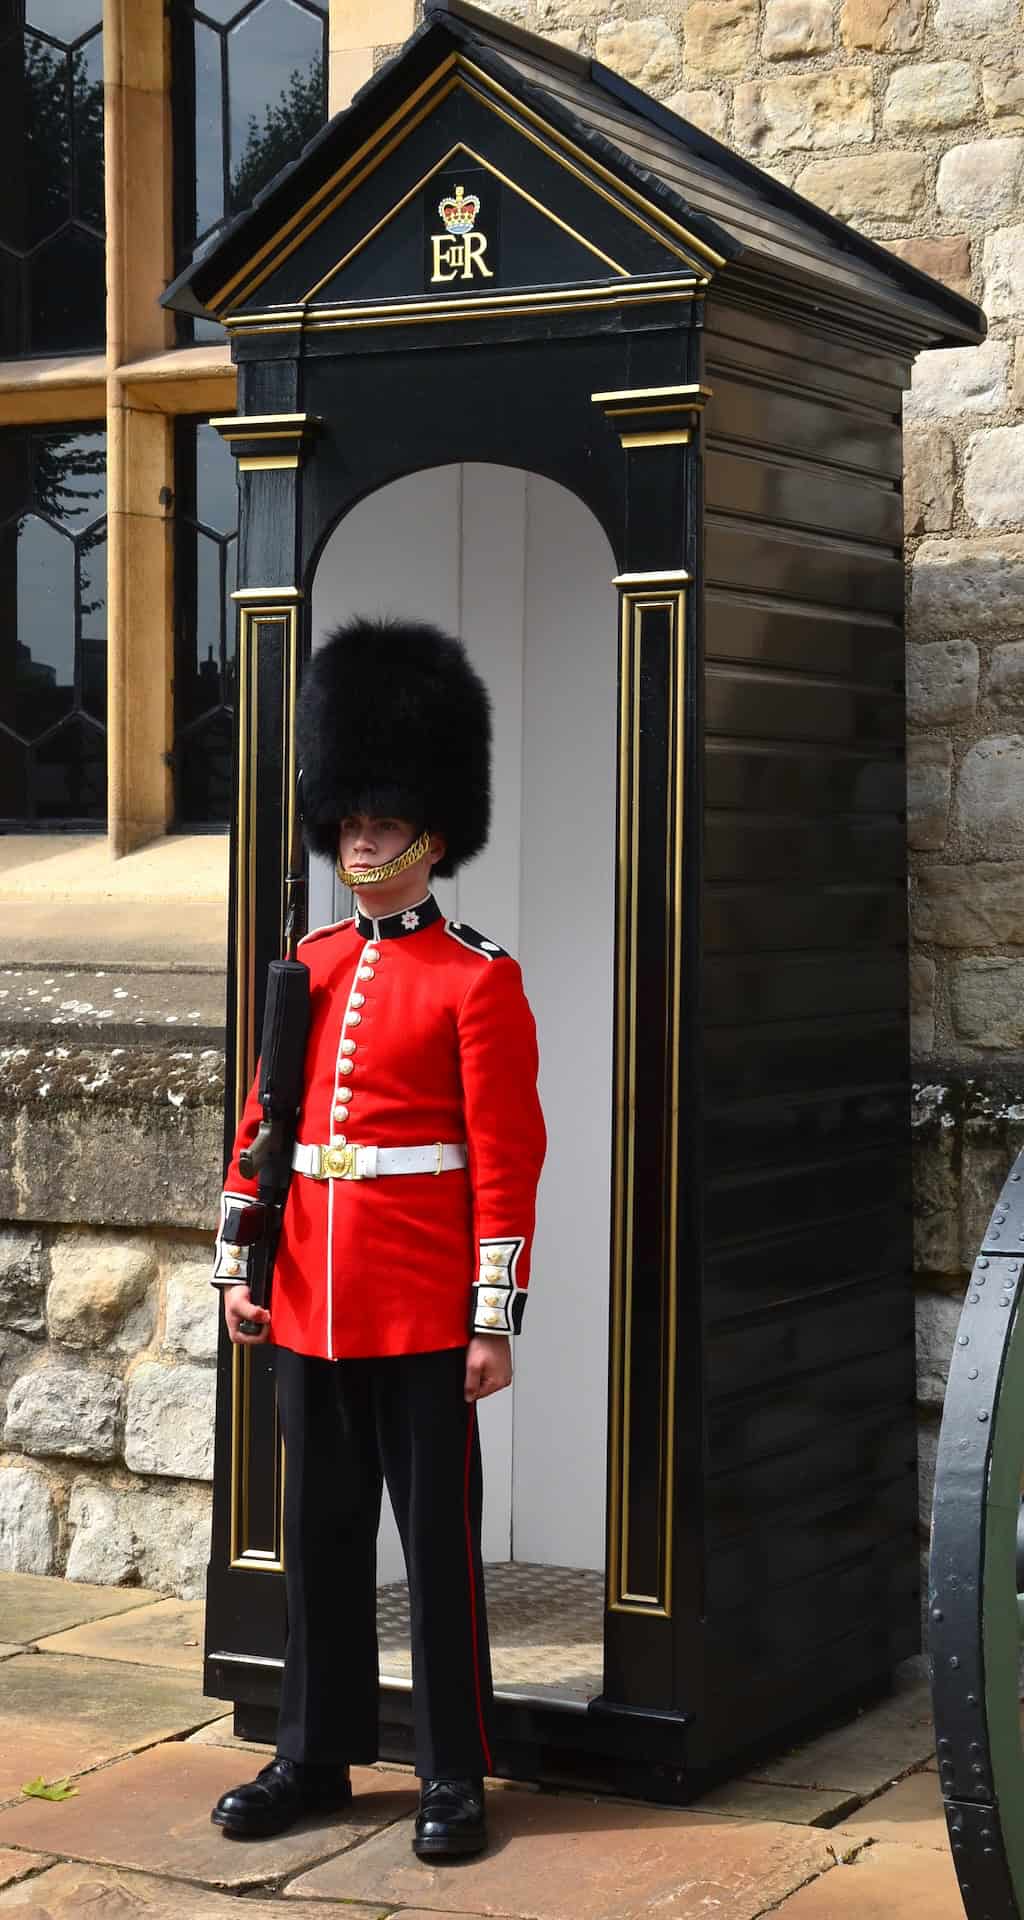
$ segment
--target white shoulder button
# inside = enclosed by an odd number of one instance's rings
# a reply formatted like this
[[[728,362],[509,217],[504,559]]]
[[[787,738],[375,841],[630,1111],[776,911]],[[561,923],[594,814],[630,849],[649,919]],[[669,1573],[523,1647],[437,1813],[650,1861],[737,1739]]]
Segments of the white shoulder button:
[[[484,959],[491,960],[498,957],[511,957],[507,950],[463,922],[445,920],[445,933],[462,946],[481,955]]]

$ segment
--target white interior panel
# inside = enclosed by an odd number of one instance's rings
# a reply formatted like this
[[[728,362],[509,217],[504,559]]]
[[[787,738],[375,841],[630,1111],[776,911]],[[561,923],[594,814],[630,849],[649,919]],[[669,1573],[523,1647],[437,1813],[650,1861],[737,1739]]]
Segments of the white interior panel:
[[[540,1193],[534,1276],[524,1335],[515,1345],[515,1388],[480,1405],[486,1488],[483,1557],[597,1568],[603,1566],[610,1182],[615,718],[616,693],[614,560],[607,539],[587,509],[561,486],[516,470],[479,464],[414,474],[360,503],[327,541],[315,578],[312,605],[314,645],[335,622],[355,614],[395,614],[430,620],[462,636],[491,693],[494,711],[494,813],[489,847],[457,879],[436,887],[443,910],[481,929],[521,958],[540,1034],[542,1098],[549,1130],[549,1153]],[[324,861],[311,876],[310,925],[338,919],[351,908]],[[390,1511],[381,1530],[379,1578],[400,1579],[404,1568]]]

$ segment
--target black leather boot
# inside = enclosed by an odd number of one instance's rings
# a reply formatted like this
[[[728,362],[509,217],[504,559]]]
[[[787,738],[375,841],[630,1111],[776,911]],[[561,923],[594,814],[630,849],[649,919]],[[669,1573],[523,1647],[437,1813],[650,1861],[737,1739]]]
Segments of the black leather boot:
[[[487,1841],[483,1779],[458,1779],[436,1778],[423,1780],[413,1842],[414,1852],[420,1857],[468,1855],[483,1850]]]
[[[245,1838],[268,1837],[284,1831],[309,1812],[340,1812],[351,1804],[352,1791],[346,1767],[304,1765],[275,1755],[253,1780],[227,1791],[211,1811],[211,1820],[232,1837]]]

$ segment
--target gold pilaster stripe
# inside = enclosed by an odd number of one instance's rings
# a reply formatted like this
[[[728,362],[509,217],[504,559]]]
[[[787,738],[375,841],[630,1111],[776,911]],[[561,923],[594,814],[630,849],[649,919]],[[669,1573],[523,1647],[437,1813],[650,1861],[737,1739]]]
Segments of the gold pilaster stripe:
[[[615,1211],[613,1227],[608,1590],[608,1609],[654,1617],[671,1617],[674,1514],[675,1386],[678,1297],[678,1212],[680,1061],[682,1030],[682,906],[684,827],[685,662],[683,652],[685,589],[668,587],[665,591],[624,591],[621,618],[620,793],[617,931],[618,949],[615,1086]],[[640,694],[644,619],[650,611],[669,614],[668,773],[665,828],[668,997],[665,1042],[670,1069],[665,1267],[666,1289],[661,1358],[662,1397],[658,1484],[660,1530],[657,1592],[640,1594],[631,1587],[629,1510],[631,1455],[628,1415],[632,1389],[633,1223],[635,1203],[637,974]]]
[[[296,453],[286,455],[262,456],[240,456],[238,460],[239,471],[244,472],[263,471],[296,470],[299,465],[299,457]]]
[[[621,444],[625,449],[657,447],[688,444],[691,438],[690,429],[675,430],[649,431],[624,433],[620,435]]]

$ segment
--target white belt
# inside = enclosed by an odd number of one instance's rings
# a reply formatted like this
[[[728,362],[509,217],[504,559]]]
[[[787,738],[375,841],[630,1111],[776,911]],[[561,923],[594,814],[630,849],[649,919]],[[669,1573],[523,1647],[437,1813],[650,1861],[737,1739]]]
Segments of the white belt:
[[[371,1179],[387,1175],[412,1174],[438,1174],[467,1166],[467,1152],[465,1145],[436,1143],[428,1146],[394,1148],[354,1145],[323,1145],[295,1143],[291,1164],[295,1171],[319,1180],[335,1178],[352,1180]]]

